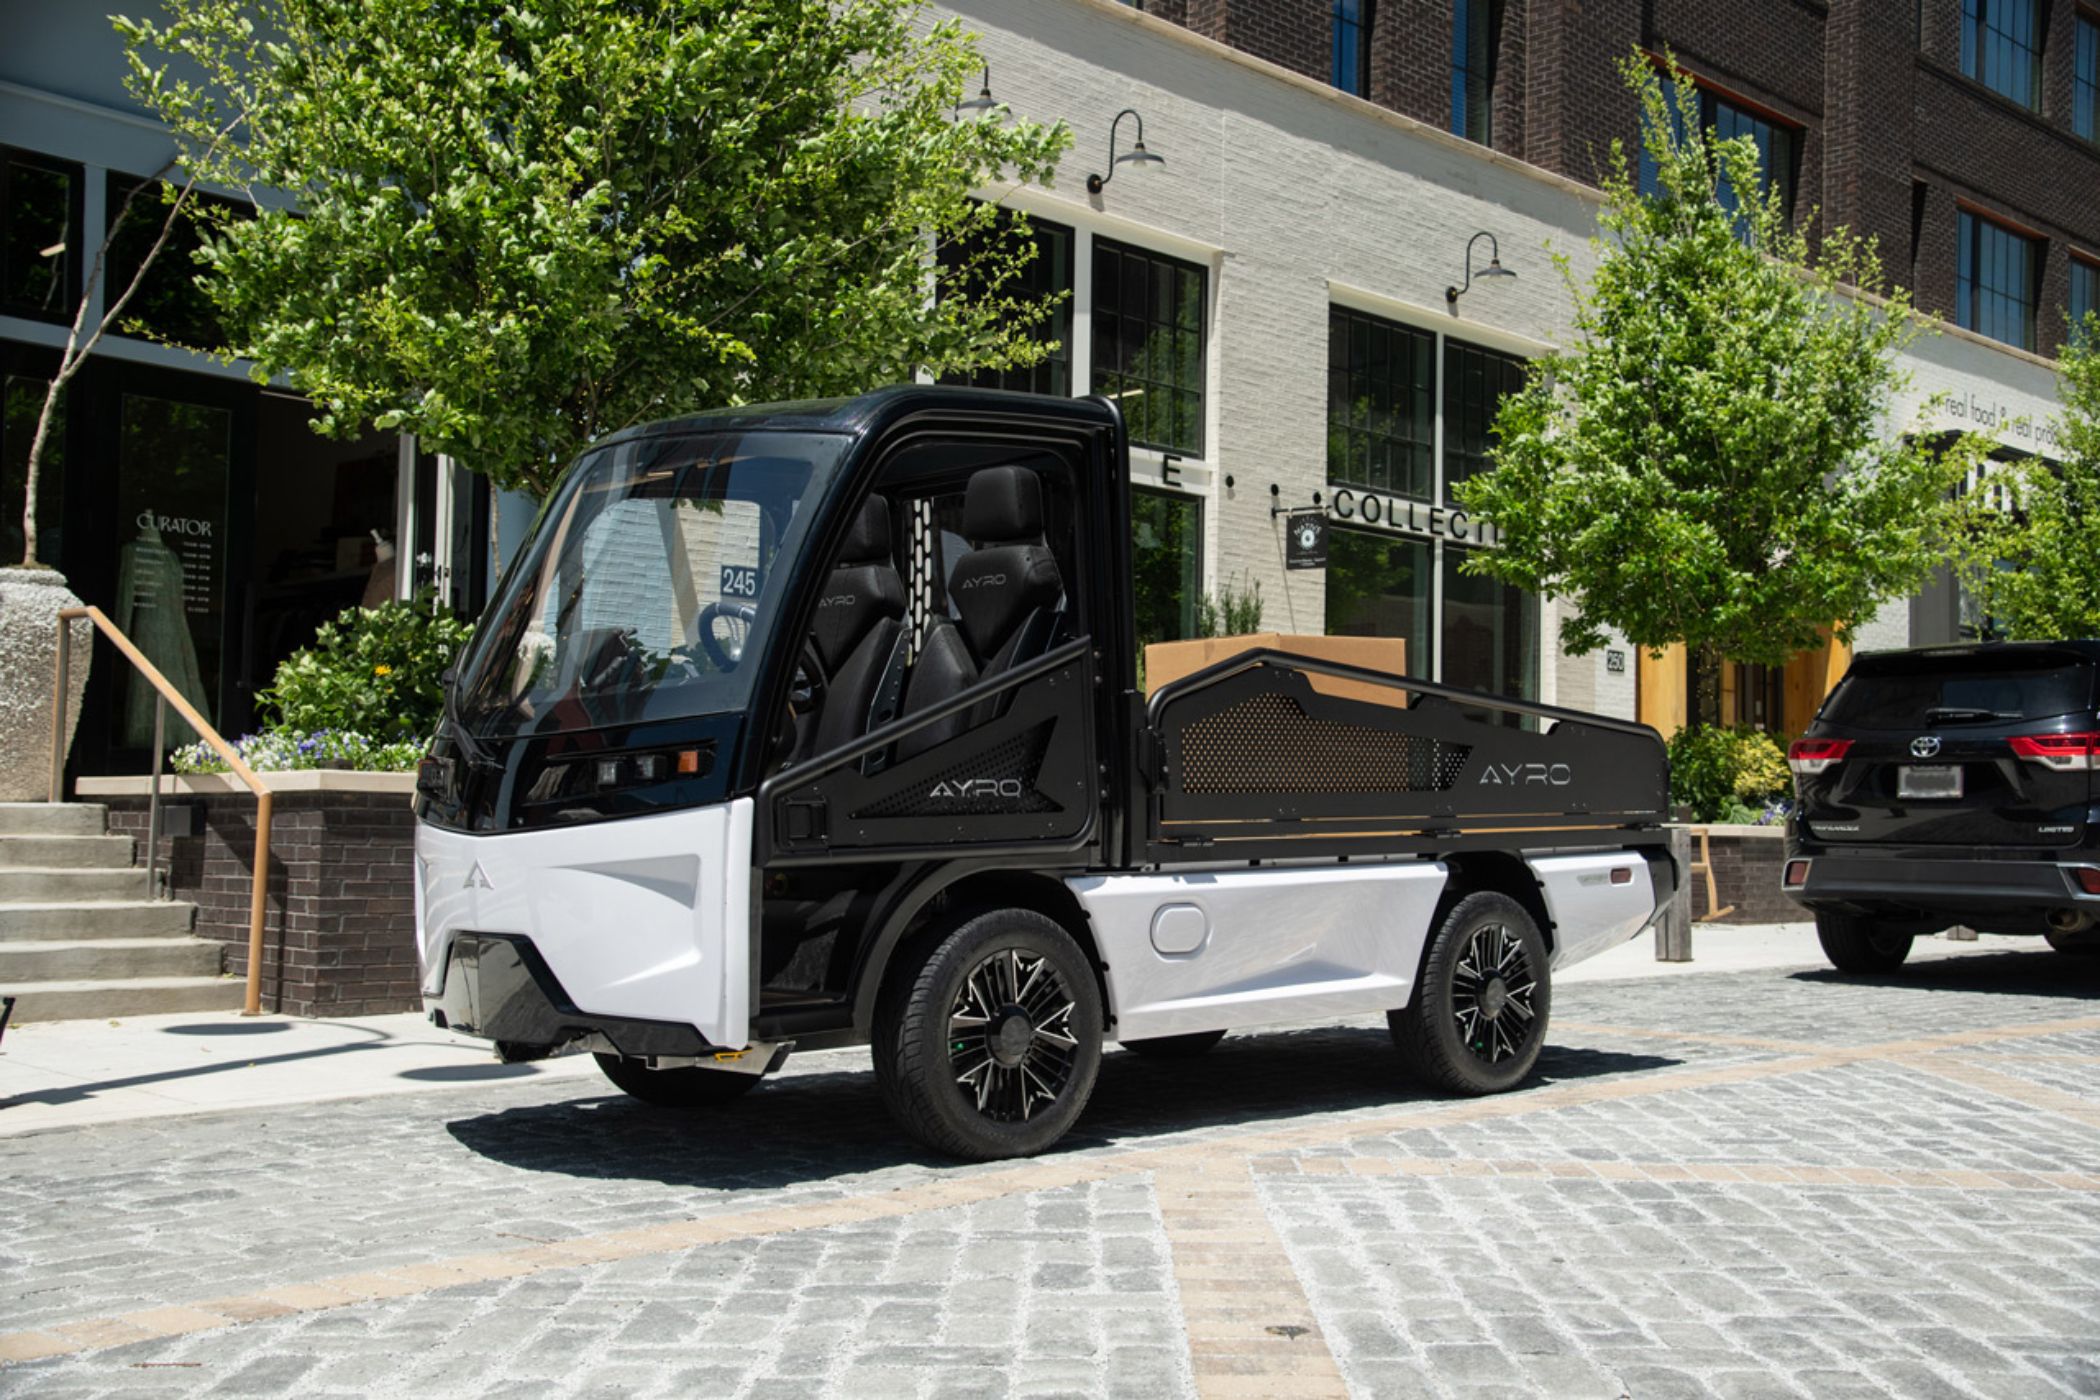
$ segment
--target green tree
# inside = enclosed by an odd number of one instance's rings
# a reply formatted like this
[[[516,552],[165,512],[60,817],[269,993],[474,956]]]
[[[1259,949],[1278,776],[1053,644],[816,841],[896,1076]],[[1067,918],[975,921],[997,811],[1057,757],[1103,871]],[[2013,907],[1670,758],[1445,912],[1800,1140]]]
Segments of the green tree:
[[[1893,359],[1923,328],[1902,291],[1886,295],[1875,246],[1835,229],[1815,252],[1759,172],[1755,145],[1746,137],[1722,142],[1701,129],[1694,83],[1677,73],[1674,110],[1654,67],[1637,55],[1623,69],[1643,105],[1645,142],[1658,175],[1658,193],[1642,198],[1615,142],[1590,285],[1580,285],[1565,254],[1555,259],[1574,299],[1574,345],[1539,362],[1525,389],[1502,400],[1490,470],[1456,486],[1464,506],[1493,520],[1503,547],[1473,552],[1465,567],[1568,602],[1561,644],[1578,655],[1603,645],[1610,630],[1653,650],[1678,641],[1742,661],[1776,664],[1873,615],[1882,601],[1914,591],[1951,544],[1950,499],[1964,459],[1921,438],[1884,435],[1892,398],[1906,384]]]
[[[971,193],[1008,181],[1048,180],[1068,131],[1004,117],[958,120],[953,106],[981,61],[957,22],[925,23],[917,0],[170,0],[160,20],[122,20],[133,93],[174,129],[185,169],[255,200],[255,218],[202,206],[201,281],[224,325],[227,351],[312,397],[319,431],[344,436],[371,426],[407,431],[504,485],[542,492],[583,442],[636,421],[712,405],[854,392],[915,373],[1032,362],[1044,349],[1028,332],[1049,308],[1000,291],[1031,252],[1024,230],[993,238],[996,211]],[[935,269],[930,240],[967,241],[976,251],[963,264]]]
[[[1962,562],[1963,579],[1999,631],[2016,640],[2100,637],[2100,312],[2093,312],[2059,353],[2060,462],[2029,458],[2005,469],[2005,512],[1983,512]]]

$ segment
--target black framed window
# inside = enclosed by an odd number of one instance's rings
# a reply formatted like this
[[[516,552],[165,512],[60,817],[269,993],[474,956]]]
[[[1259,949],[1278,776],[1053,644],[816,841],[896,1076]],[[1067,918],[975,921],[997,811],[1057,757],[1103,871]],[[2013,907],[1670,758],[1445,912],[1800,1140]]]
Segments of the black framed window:
[[[941,382],[1066,397],[1072,394],[1070,327],[1074,233],[1071,227],[1031,216],[1023,220],[1002,211],[998,226],[1003,237],[1024,224],[1036,253],[1001,290],[1001,295],[1020,301],[1056,300],[1050,314],[1030,328],[1031,337],[1051,345],[1045,357],[1032,366],[1001,369],[986,368],[945,376]],[[969,249],[950,242],[939,249],[941,265],[951,270],[959,268]]]
[[[1336,526],[1329,531],[1324,630],[1330,635],[1373,636],[1405,639],[1407,673],[1430,677],[1433,665],[1433,544],[1428,540]]]
[[[200,270],[193,256],[202,238],[197,214],[187,207],[124,309],[117,328],[120,333],[135,334],[207,351],[223,348],[227,340],[218,312],[196,281]],[[158,183],[111,171],[107,178],[107,217],[115,222],[134,190],[138,191],[123,219],[112,227],[106,267],[106,296],[112,300],[128,287],[161,233],[171,210]],[[195,196],[192,203],[240,215],[248,206],[216,197]]]
[[[9,148],[0,148],[0,310],[32,319],[68,322],[77,311],[81,263],[82,169],[77,165]]]
[[[2034,241],[1986,218],[1964,210],[1958,214],[1958,252],[1956,318],[1959,326],[2023,349],[2035,349],[2036,274],[2039,262]]]
[[[1329,480],[1428,500],[1433,491],[1435,337],[1431,333],[1337,306],[1330,308],[1328,474]]]
[[[1202,593],[1202,507],[1199,498],[1135,487],[1131,494],[1132,518],[1132,566],[1137,641],[1140,647],[1156,642],[1188,639],[1196,634],[1196,609]]]
[[[1448,338],[1445,343],[1443,391],[1444,445],[1444,492],[1448,499],[1455,483],[1491,468],[1488,453],[1493,441],[1494,423],[1502,398],[1523,388],[1529,365],[1523,357],[1504,354]]]
[[[1206,270],[1199,265],[1097,237],[1092,248],[1092,391],[1118,400],[1132,443],[1201,457],[1204,447],[1205,328]]]
[[[1793,128],[1704,89],[1699,92],[1700,127],[1718,141],[1748,136],[1757,147],[1760,182],[1778,188],[1783,209],[1790,217],[1794,207],[1797,134]],[[1658,167],[1643,141],[1638,174],[1640,194],[1653,197],[1661,192]],[[1663,92],[1673,125],[1682,136],[1674,79],[1663,78]],[[1738,208],[1738,200],[1729,177],[1722,171],[1717,194],[1724,207],[1732,211]]]
[[[2100,142],[2100,22],[2081,14],[2075,20],[2072,126],[2075,133],[2084,139]]]
[[[2042,35],[2038,0],[1962,0],[1961,65],[1964,74],[2025,107],[2039,107]]]
[[[1451,61],[1451,132],[1484,145],[1492,144],[1492,105],[1497,41],[1502,21],[1502,0],[1456,0],[1453,10]]]
[[[2074,256],[2070,263],[2068,311],[2071,339],[2092,343],[2095,335],[2086,325],[2088,317],[2100,312],[2100,265]]]
[[[1539,610],[1537,597],[1492,578],[1464,573],[1460,567],[1472,551],[1448,544],[1443,549],[1442,684],[1517,699],[1537,699],[1539,666]]]
[[[1370,39],[1375,0],[1332,0],[1332,31],[1331,84],[1342,91],[1361,96],[1368,96]]]

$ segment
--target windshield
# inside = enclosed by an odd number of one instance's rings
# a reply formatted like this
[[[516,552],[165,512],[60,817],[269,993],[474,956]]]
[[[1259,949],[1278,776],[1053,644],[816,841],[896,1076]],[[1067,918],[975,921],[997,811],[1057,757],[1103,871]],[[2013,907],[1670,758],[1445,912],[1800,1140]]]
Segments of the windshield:
[[[1823,720],[1865,728],[1916,729],[1963,723],[1984,724],[2050,717],[2088,708],[2092,704],[2093,676],[2090,667],[2074,656],[2046,650],[2027,653],[1989,653],[1973,656],[1905,656],[1871,663],[1845,678],[1823,707]]]
[[[556,491],[488,616],[459,690],[456,717],[473,735],[502,738],[746,709],[758,657],[785,580],[775,560],[792,557],[847,439],[834,435],[752,432],[640,438],[587,454]]]

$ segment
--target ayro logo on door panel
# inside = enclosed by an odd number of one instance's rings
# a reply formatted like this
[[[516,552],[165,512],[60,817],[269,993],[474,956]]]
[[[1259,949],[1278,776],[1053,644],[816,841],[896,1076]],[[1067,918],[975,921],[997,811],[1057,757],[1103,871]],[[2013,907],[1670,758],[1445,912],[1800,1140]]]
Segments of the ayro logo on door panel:
[[[940,781],[936,783],[929,793],[929,797],[939,799],[960,799],[995,798],[1020,799],[1024,794],[1023,783],[1017,779],[976,778]]]
[[[1573,779],[1570,766],[1564,763],[1549,764],[1537,762],[1508,764],[1488,763],[1478,781],[1480,785],[1511,786],[1543,785],[1556,787],[1569,785]]]

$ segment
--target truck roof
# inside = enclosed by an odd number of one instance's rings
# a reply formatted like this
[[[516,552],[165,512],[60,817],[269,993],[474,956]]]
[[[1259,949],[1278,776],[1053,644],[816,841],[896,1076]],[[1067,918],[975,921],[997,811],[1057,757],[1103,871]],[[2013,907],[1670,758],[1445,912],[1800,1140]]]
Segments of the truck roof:
[[[635,425],[595,441],[593,447],[658,435],[698,431],[746,431],[762,428],[861,435],[911,414],[927,412],[997,413],[1004,410],[1034,418],[1064,418],[1088,425],[1113,426],[1117,410],[1106,400],[1096,396],[1069,398],[961,386],[908,384],[890,387],[853,397],[748,405],[717,409]]]

